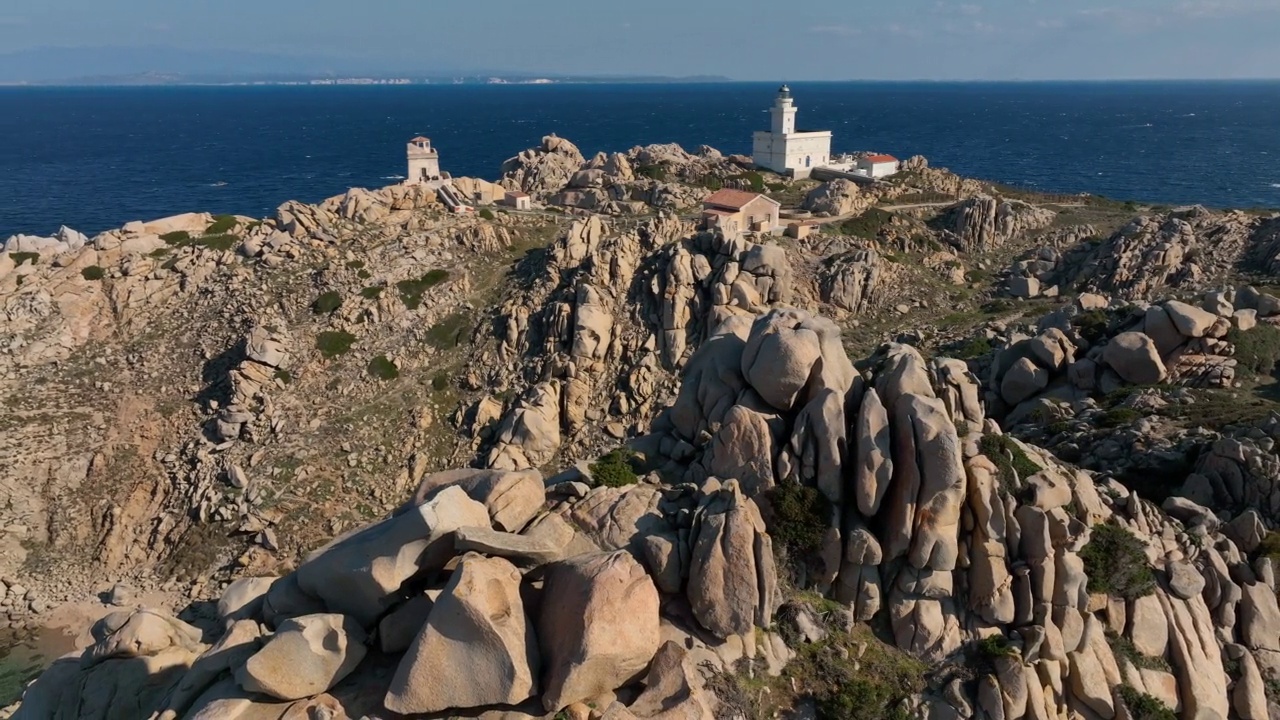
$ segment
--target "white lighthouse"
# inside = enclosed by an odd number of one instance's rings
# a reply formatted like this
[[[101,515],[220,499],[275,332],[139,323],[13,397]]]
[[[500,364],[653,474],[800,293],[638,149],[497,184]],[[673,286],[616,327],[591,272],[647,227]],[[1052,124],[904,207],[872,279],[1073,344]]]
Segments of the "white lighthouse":
[[[426,184],[441,179],[438,152],[432,148],[430,139],[420,136],[414,138],[408,143],[407,150],[408,171],[405,182],[406,185],[413,185]]]
[[[756,166],[782,174],[800,178],[808,177],[814,168],[826,165],[830,160],[832,133],[828,131],[798,132],[796,128],[797,110],[789,87],[783,84],[770,111],[771,119],[771,131],[757,131],[753,137],[753,160]]]

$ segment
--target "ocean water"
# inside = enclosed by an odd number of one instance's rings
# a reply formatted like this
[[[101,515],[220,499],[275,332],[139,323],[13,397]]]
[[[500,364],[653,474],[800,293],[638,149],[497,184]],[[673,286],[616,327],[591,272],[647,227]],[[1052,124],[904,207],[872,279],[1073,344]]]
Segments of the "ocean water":
[[[659,142],[678,142],[691,150],[705,143],[728,153],[750,153],[751,131],[767,128],[774,84],[343,87],[0,89],[0,238],[16,232],[48,234],[65,224],[91,234],[132,221],[194,210],[266,216],[288,198],[314,202],[354,186],[381,187],[404,175],[404,143],[417,133],[432,137],[444,168],[453,174],[496,178],[501,162],[552,132],[572,140],[587,154]],[[1122,199],[1174,204],[1197,203],[1220,207],[1280,207],[1280,82],[1152,83],[881,83],[793,84],[801,127],[833,130],[835,151],[878,150],[904,158],[919,153],[962,174],[1057,192],[1091,192]]]

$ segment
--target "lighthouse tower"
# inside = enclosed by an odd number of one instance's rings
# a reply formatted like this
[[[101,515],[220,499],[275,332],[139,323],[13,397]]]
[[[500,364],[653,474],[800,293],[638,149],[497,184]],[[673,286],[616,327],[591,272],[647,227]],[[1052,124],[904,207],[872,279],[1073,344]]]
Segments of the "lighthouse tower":
[[[832,133],[828,131],[800,132],[796,128],[797,111],[791,91],[787,85],[783,85],[779,90],[771,110],[771,128],[768,132],[760,131],[753,135],[753,161],[757,167],[798,178],[808,177],[814,168],[824,166],[830,162]]]
[[[424,184],[441,179],[438,152],[432,148],[429,138],[418,136],[408,142],[407,151],[408,171],[405,182],[406,185],[415,185]]]

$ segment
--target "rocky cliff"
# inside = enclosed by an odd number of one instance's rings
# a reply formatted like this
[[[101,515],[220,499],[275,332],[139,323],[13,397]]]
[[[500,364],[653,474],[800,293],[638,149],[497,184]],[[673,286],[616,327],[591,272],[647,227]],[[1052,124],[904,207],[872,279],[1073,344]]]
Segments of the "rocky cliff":
[[[186,215],[90,237],[13,238],[0,258],[0,379],[6,407],[1,605],[10,628],[37,628],[73,605],[93,630],[42,674],[10,711],[23,718],[398,718],[1130,717],[1265,718],[1280,699],[1280,619],[1274,566],[1280,516],[1280,416],[1269,392],[1280,349],[1280,302],[1270,292],[1275,218],[1019,196],[915,162],[902,178],[866,189],[754,177],[743,159],[661,145],[588,159],[554,136],[504,164],[500,186],[534,194],[539,210],[455,217],[418,189],[355,190],[315,206],[287,202],[272,219]],[[803,217],[825,216],[811,237],[729,236],[697,230],[693,211],[708,187],[759,182]],[[462,179],[470,197],[496,197],[495,185]]]

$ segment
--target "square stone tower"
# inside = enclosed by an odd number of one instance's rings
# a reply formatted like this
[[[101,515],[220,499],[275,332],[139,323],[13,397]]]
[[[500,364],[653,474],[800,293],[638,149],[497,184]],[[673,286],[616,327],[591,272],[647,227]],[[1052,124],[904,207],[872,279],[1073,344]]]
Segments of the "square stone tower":
[[[408,144],[407,149],[408,171],[405,182],[406,185],[417,185],[439,180],[441,176],[438,152],[432,148],[430,139],[420,136],[411,140]]]

